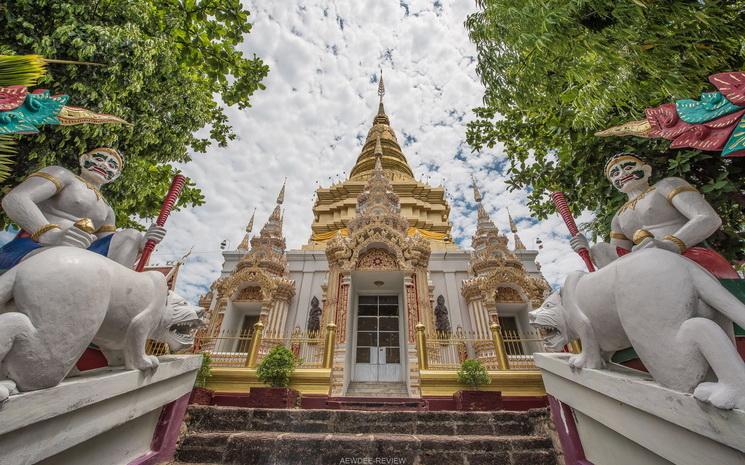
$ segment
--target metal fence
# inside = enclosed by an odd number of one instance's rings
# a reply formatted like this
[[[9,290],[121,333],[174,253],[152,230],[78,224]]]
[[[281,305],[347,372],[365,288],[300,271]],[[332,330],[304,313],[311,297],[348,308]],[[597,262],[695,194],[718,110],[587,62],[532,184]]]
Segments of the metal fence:
[[[496,341],[492,334],[486,335],[459,329],[451,333],[431,333],[426,336],[426,355],[429,369],[450,370],[457,370],[466,359],[477,359],[489,370],[499,370],[499,359],[497,350],[495,346]],[[513,331],[501,330],[501,340],[510,370],[531,370],[536,368],[534,362],[532,354],[543,351],[542,339],[537,332],[520,333]]]
[[[319,331],[307,332],[296,329],[290,336],[268,333],[256,333],[250,330],[242,331],[234,331],[224,330],[217,334],[196,333],[192,353],[208,353],[211,358],[211,367],[246,367],[253,337],[258,334],[260,338],[256,363],[260,363],[263,358],[275,347],[281,345],[291,350],[299,360],[299,366],[304,368],[321,367],[324,353],[323,335]],[[157,342],[151,346],[153,350],[157,349]]]

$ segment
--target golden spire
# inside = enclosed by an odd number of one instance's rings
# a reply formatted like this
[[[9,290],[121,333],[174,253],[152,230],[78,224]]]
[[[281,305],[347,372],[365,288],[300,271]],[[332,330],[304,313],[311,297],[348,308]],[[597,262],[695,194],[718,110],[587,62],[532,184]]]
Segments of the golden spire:
[[[285,177],[282,187],[278,195],[276,202],[279,205],[283,204],[284,200],[286,181],[287,181],[287,177]]]
[[[515,248],[514,246],[515,250],[525,250],[526,247],[521,240],[517,233],[518,229],[516,224],[513,219],[510,213],[509,208],[507,208],[508,217],[511,231],[513,233]]]
[[[377,170],[378,168],[378,164],[383,155],[382,145],[381,143],[380,136],[377,136],[376,141],[374,152],[374,156],[376,157],[376,165],[375,169]]]
[[[254,221],[256,209],[255,207],[251,217],[245,229],[246,233],[243,239],[238,247],[238,250],[248,250],[249,244],[249,236],[253,228]]]
[[[477,185],[475,177],[472,172],[471,176],[473,192],[474,192],[474,199],[475,201],[480,203],[482,201],[482,197]]]
[[[474,193],[474,199],[478,205],[477,211],[480,224],[482,221],[491,222],[491,220],[488,215],[482,203],[482,196],[478,188],[474,175],[472,173],[472,185]]]
[[[507,208],[508,218],[510,226],[511,232],[516,233],[517,233],[517,226],[512,218],[510,213],[509,208]]]
[[[385,113],[383,103],[383,98],[385,94],[385,89],[383,77],[383,72],[381,68],[380,73],[380,78],[378,88],[378,94],[380,99],[379,102],[379,107],[378,114],[381,115],[385,115]]]
[[[398,143],[396,135],[390,125],[390,121],[384,110],[383,99],[385,88],[381,69],[381,74],[378,84],[379,106],[378,111],[373,120],[372,126],[369,130],[364,145],[348,178],[356,180],[365,180],[374,168],[377,140],[379,137],[381,144],[381,149],[384,155],[383,166],[391,178],[402,178],[414,181],[414,175]]]

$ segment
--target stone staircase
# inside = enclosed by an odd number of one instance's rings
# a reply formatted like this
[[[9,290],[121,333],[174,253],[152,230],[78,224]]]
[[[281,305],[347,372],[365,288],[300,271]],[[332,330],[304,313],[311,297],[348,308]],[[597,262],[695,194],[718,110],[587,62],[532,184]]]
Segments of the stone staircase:
[[[547,409],[537,409],[526,412],[499,411],[495,412],[430,411],[414,412],[327,410],[290,410],[203,406],[190,406],[186,420],[186,434],[181,438],[175,464],[244,465],[333,465],[356,464],[425,465],[557,465],[556,453],[549,435]]]
[[[363,397],[367,398],[374,397],[397,398],[404,398],[409,397],[406,385],[402,383],[386,382],[351,382],[348,387],[345,396],[348,397]]]

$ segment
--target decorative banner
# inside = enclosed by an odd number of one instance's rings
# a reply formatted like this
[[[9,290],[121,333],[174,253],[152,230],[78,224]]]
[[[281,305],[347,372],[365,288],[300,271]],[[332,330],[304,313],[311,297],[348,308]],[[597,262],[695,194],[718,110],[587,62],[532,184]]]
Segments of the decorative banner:
[[[745,72],[726,72],[710,76],[709,80],[719,91],[702,93],[698,100],[686,99],[646,109],[646,120],[632,121],[595,133],[599,137],[631,135],[648,138],[662,138],[672,141],[671,148],[691,148],[706,151],[718,151],[725,157],[745,157]]]
[[[37,89],[30,93],[26,86],[9,86],[0,88],[0,134],[37,134],[40,126],[47,125],[104,124],[110,123],[119,124],[130,124],[124,120],[116,116],[105,114],[99,114],[83,108],[66,106],[69,97],[65,95],[51,95],[50,91],[45,89]]]

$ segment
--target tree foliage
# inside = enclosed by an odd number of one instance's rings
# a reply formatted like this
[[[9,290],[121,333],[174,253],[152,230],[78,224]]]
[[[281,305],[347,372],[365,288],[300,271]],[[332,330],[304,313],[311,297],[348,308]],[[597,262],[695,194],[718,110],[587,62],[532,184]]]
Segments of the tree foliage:
[[[0,54],[38,54],[48,58],[100,63],[105,66],[49,65],[47,74],[38,85],[70,96],[70,104],[122,117],[134,125],[85,125],[66,127],[46,127],[38,135],[22,138],[14,176],[1,185],[6,191],[36,169],[52,164],[75,168],[79,154],[98,146],[111,146],[120,150],[128,160],[123,175],[104,190],[115,209],[119,226],[132,225],[130,216],[151,217],[157,213],[175,170],[169,163],[190,161],[190,152],[204,152],[211,142],[223,146],[235,137],[220,104],[250,107],[249,97],[264,86],[260,83],[269,69],[257,56],[246,57],[240,49],[251,28],[248,11],[242,8],[240,0],[98,0],[82,2],[67,0],[15,0],[0,4]],[[199,205],[205,200],[193,183],[188,184],[178,205]]]
[[[258,380],[273,387],[288,387],[293,373],[300,362],[290,350],[284,346],[280,345],[273,348],[263,359],[258,366],[256,372]]]
[[[457,372],[458,382],[467,385],[476,390],[483,385],[491,384],[491,379],[486,369],[480,361],[475,359],[467,359],[462,362],[460,369]]]
[[[194,387],[206,388],[208,380],[212,376],[211,371],[211,356],[206,352],[202,352],[202,362],[195,379]]]
[[[699,187],[724,219],[723,229],[712,238],[715,246],[729,257],[742,256],[745,225],[745,162],[741,159],[722,159],[719,155],[690,150],[669,150],[669,142],[657,139],[594,137],[593,132],[644,116],[644,109],[682,98],[697,98],[702,91],[713,91],[706,78],[713,73],[745,69],[745,1],[553,0],[480,0],[480,11],[469,16],[465,24],[478,51],[478,73],[486,88],[482,107],[474,109],[476,119],[469,124],[467,140],[477,150],[503,145],[509,161],[509,182],[512,188],[530,188],[529,204],[534,214],[541,219],[555,212],[546,194],[554,189],[566,192],[575,213],[587,208],[595,213],[596,219],[588,226],[595,234],[608,235],[611,216],[626,199],[605,180],[602,168],[608,156],[620,151],[633,151],[648,160],[655,170],[655,178],[680,175]]]

